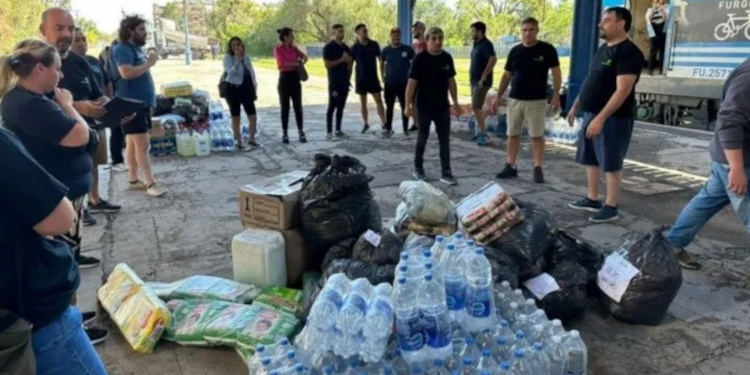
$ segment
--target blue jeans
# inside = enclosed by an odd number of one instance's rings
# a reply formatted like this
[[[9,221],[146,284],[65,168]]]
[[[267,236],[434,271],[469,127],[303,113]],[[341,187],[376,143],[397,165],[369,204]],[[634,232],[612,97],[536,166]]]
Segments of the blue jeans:
[[[71,306],[58,318],[34,332],[32,338],[32,344],[37,366],[37,375],[107,375],[104,365],[89,340],[83,328],[81,314],[76,308]]]
[[[745,227],[750,233],[750,199],[747,195],[739,196],[728,190],[728,180],[729,166],[712,161],[711,168],[711,175],[704,186],[682,211],[667,236],[668,240],[674,245],[680,248],[687,246],[694,238],[697,233],[706,222],[728,204],[730,204]],[[750,168],[746,168],[746,174],[750,177]]]

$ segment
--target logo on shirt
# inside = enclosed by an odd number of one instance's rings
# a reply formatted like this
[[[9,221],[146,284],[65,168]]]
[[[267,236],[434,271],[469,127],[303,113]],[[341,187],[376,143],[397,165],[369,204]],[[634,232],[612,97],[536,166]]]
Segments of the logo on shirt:
[[[607,66],[611,66],[612,62],[612,61],[611,57],[610,59],[605,60],[607,61],[602,62],[602,65]]]
[[[450,65],[447,65],[442,68],[442,69],[446,71],[450,70]]]
[[[544,60],[544,56],[542,55],[539,56],[533,59],[533,61],[538,62],[543,62]]]
[[[407,51],[402,51],[401,55],[403,59],[404,58],[407,58],[408,56],[408,55]]]

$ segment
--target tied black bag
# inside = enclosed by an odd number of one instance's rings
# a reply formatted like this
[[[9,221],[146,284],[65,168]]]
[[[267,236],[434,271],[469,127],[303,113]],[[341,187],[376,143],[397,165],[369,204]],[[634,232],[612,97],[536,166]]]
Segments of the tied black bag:
[[[225,71],[221,76],[218,84],[218,88],[219,96],[222,98],[226,98],[229,87],[229,83],[225,81],[227,75]]]

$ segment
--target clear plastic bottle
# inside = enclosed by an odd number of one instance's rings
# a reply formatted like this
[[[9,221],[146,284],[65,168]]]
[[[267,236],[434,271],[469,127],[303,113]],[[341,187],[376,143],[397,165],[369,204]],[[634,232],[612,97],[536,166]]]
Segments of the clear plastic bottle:
[[[566,375],[587,375],[587,348],[578,331],[576,330],[571,330],[564,341],[568,353],[567,358]]]
[[[466,310],[467,330],[470,332],[478,332],[486,328],[492,328],[496,323],[492,269],[490,264],[481,248],[477,248],[473,256],[469,258],[466,268]]]
[[[515,331],[523,331],[524,333],[528,331],[529,329],[529,324],[528,317],[526,314],[522,313],[518,315],[516,320],[512,328]]]
[[[508,294],[513,292],[513,288],[511,286],[510,282],[506,280],[504,280],[497,284],[496,285],[496,290],[500,292]]]
[[[477,363],[477,372],[487,371],[492,373],[496,369],[497,363],[492,356],[491,350],[487,349],[482,351],[482,354]]]
[[[529,347],[529,344],[525,337],[525,333],[522,331],[517,331],[515,336],[511,343],[511,350],[514,354],[518,349],[525,349]]]
[[[435,359],[432,364],[429,368],[425,373],[425,375],[448,375],[449,373],[448,369],[447,369],[445,361],[441,359]]]
[[[497,374],[500,375],[507,375],[511,373],[511,367],[509,362],[507,361],[502,361],[498,366],[498,370]]]
[[[562,336],[556,335],[551,338],[551,344],[547,346],[546,350],[550,365],[549,372],[550,375],[565,375],[567,360],[567,353],[562,342]]]
[[[475,335],[477,344],[480,349],[489,349],[494,346],[495,340],[495,336],[492,329],[487,328]]]
[[[459,354],[462,359],[469,358],[473,360],[477,360],[479,356],[479,350],[475,343],[475,339],[471,336],[467,336],[465,339],[466,344],[463,349]]]
[[[344,297],[347,293],[349,288],[349,280],[343,273],[338,273],[330,276],[323,289],[315,301],[311,309],[307,323],[322,330],[327,330],[333,327],[335,324],[339,310],[343,304]]]
[[[444,257],[444,252],[447,242],[444,236],[440,235],[435,237],[435,240],[430,250],[432,252],[433,256],[439,264],[442,260],[443,255]]]
[[[495,338],[504,337],[509,338],[513,336],[514,334],[509,325],[508,321],[504,319],[500,319],[497,325],[492,332],[492,337]]]
[[[516,302],[519,306],[520,307],[522,303],[524,303],[526,299],[523,294],[523,291],[519,289],[514,289],[510,296],[511,302]]]
[[[363,333],[367,340],[374,340],[386,338],[391,334],[393,326],[393,306],[392,295],[393,289],[391,285],[387,283],[380,283],[372,291],[372,298],[367,309],[366,318],[364,322]]]
[[[459,256],[455,249],[455,245],[449,244],[446,248],[446,256],[442,266],[444,274],[444,282],[446,294],[446,302],[450,318],[452,322],[460,322],[465,310],[466,292],[466,282],[463,263],[459,261]]]
[[[517,319],[520,314],[518,303],[514,302],[511,302],[504,317],[509,324],[510,327],[513,327],[515,324]]]
[[[537,308],[536,304],[534,300],[535,299],[529,298],[524,301],[524,302],[522,306],[520,306],[520,308],[521,312],[529,316],[534,313],[537,309]]]
[[[504,337],[498,337],[495,342],[493,349],[493,357],[497,363],[504,361],[508,361],[512,359],[511,343],[510,343],[508,338]]]
[[[549,338],[547,334],[547,330],[545,328],[542,324],[535,324],[529,329],[528,338],[530,342],[547,342]]]
[[[463,375],[476,375],[475,360],[471,357],[467,356],[463,356],[465,357],[462,357],[462,365],[460,370],[460,374]]]
[[[419,303],[421,314],[421,321],[426,339],[427,345],[426,359],[448,359],[452,353],[451,333],[450,322],[446,305],[446,300],[444,287],[428,273],[424,278],[424,286],[419,297]]]
[[[552,337],[556,335],[560,335],[562,338],[565,333],[566,333],[561,321],[559,319],[556,319],[552,320],[549,327],[548,328],[548,337]]]
[[[404,374],[409,371],[407,362],[403,356],[401,349],[396,349],[393,357],[390,363],[390,365],[394,371],[395,374]]]
[[[542,342],[535,342],[532,348],[529,352],[529,361],[532,368],[532,373],[537,374],[549,374],[550,368],[549,358],[544,350]]]
[[[532,374],[530,366],[528,360],[525,356],[525,351],[522,349],[518,349],[514,351],[514,359],[511,368],[511,374],[516,375],[528,375]]]
[[[403,357],[409,362],[415,363],[419,361],[424,352],[425,340],[422,329],[418,300],[418,289],[408,284],[406,278],[402,278],[397,281],[399,285],[393,298],[393,302],[395,307],[396,329],[400,349]]]

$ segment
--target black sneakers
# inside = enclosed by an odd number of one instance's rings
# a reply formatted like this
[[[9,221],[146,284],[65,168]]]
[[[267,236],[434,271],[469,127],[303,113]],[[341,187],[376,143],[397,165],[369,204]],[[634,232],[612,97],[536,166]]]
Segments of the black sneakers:
[[[92,345],[96,345],[101,343],[108,338],[108,332],[106,329],[96,328],[85,328],[85,331]]]
[[[92,323],[96,320],[96,312],[92,311],[88,312],[83,312],[82,315],[82,322],[84,326],[86,326]]]
[[[452,186],[457,185],[458,181],[454,178],[452,174],[445,174],[441,177],[440,181],[450,186]]]
[[[364,134],[368,131],[370,127],[369,124],[365,123],[363,126],[361,133]]]
[[[584,198],[577,201],[569,203],[568,206],[573,209],[586,211],[593,212],[599,212],[603,206],[601,200],[593,200],[586,198]]]
[[[88,210],[84,210],[83,216],[81,221],[82,221],[83,226],[91,226],[96,225],[97,221],[89,212]]]
[[[96,267],[100,264],[100,260],[94,257],[89,257],[87,256],[81,255],[77,258],[77,262],[80,269],[83,269]]]
[[[285,144],[289,144],[289,139],[288,135],[284,134],[282,137],[282,143]]]
[[[88,210],[91,214],[97,214],[104,213],[109,214],[118,212],[122,207],[119,205],[112,204],[103,199],[100,199],[100,203],[96,204],[89,203]]]
[[[545,182],[544,177],[544,176],[541,166],[536,166],[538,167],[534,167],[533,174],[534,182],[540,184]]]
[[[306,136],[304,132],[300,132],[299,135],[299,142],[302,143],[307,143],[307,141]]]
[[[514,167],[509,164],[506,163],[504,169],[495,176],[496,178],[501,179],[514,178],[518,177],[518,173],[517,168]]]
[[[413,172],[413,177],[418,180],[425,181],[426,181],[426,176],[424,172],[425,171],[421,171],[417,170]]]
[[[589,218],[589,221],[596,223],[604,223],[613,221],[619,219],[618,208],[613,206],[605,205],[599,212]]]

